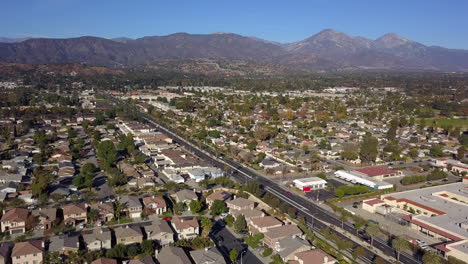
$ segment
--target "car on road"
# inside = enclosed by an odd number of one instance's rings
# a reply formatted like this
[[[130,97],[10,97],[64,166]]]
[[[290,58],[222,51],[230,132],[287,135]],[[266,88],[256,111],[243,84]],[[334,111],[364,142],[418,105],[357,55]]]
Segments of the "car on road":
[[[166,217],[162,218],[162,220],[169,221],[173,218],[171,217]]]

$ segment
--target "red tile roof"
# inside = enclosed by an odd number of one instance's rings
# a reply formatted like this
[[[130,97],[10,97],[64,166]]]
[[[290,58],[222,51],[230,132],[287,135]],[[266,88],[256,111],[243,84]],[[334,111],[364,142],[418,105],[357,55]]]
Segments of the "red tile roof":
[[[376,204],[384,203],[382,200],[378,199],[374,199],[370,200],[363,202],[369,205],[372,206]]]
[[[391,174],[395,173],[396,171],[383,167],[366,167],[368,168],[357,169],[358,172],[365,174],[370,177],[374,177],[382,175]]]
[[[400,198],[402,199],[397,199],[397,202],[405,202],[413,205],[418,207],[432,212],[439,215],[443,215],[447,213],[444,212],[430,207],[424,205],[405,198]]]
[[[27,220],[29,213],[30,212],[26,209],[20,208],[15,208],[8,211],[2,216],[1,221],[4,222],[24,222]]]
[[[408,216],[405,216],[401,218],[412,223],[416,225],[421,227],[445,237],[454,241],[459,241],[463,239],[459,237],[454,235],[453,235],[438,228],[433,227],[418,220]]]

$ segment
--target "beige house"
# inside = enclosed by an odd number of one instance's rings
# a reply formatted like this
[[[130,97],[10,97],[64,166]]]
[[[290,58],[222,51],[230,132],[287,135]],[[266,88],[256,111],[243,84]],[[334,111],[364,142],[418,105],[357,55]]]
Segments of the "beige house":
[[[263,216],[265,217],[261,217],[250,219],[247,222],[249,229],[250,234],[265,233],[271,228],[282,226],[283,224],[281,221],[276,218],[272,216]]]
[[[194,191],[186,189],[184,189],[175,193],[173,196],[175,199],[177,203],[181,202],[187,205],[189,205],[191,201],[196,200],[198,200],[198,196],[197,195]]]
[[[256,204],[252,201],[251,200],[240,197],[239,198],[233,199],[226,202],[227,206],[230,210],[238,210],[236,211],[243,210],[250,210],[254,209],[255,205]]]
[[[319,249],[311,249],[313,250],[309,250],[301,252],[295,254],[293,260],[289,261],[288,264],[332,264],[339,263],[333,257],[323,251]]]
[[[174,217],[171,221],[171,223],[173,227],[177,233],[178,239],[191,239],[197,237],[199,234],[199,225],[197,220],[193,219],[186,219],[178,217]]]
[[[107,222],[113,219],[114,217],[114,211],[113,204],[111,203],[101,203],[103,202],[94,204],[90,205],[91,209],[96,210],[99,212],[99,216],[97,220],[97,222]]]
[[[164,198],[160,196],[151,196],[149,197],[144,197],[143,199],[143,203],[145,207],[151,209],[152,211],[153,209],[155,213],[159,215],[162,214],[167,211],[167,204]]]
[[[245,210],[238,210],[240,211],[235,210],[231,212],[232,216],[236,219],[241,215],[243,215],[247,222],[250,219],[261,217],[264,217],[265,215],[266,214],[262,211],[257,209],[247,209]]]
[[[211,206],[215,200],[219,200],[224,201],[228,200],[231,196],[232,195],[228,192],[223,190],[220,190],[216,191],[206,197],[206,201],[209,206]]]
[[[81,203],[83,204],[74,204],[68,205],[63,208],[64,224],[69,225],[75,226],[81,224],[86,224],[87,222],[87,208],[86,204]]]
[[[92,264],[117,264],[117,260],[108,258],[101,258],[94,260],[94,261],[90,263]]]
[[[43,261],[43,257],[44,245],[43,241],[39,240],[30,240],[32,241],[20,242],[15,244],[13,248],[11,258],[12,256],[12,264],[41,264]]]
[[[121,198],[121,202],[124,206],[124,209],[127,213],[130,218],[140,218],[143,210],[143,206],[140,201],[138,197],[134,196],[124,196]]]
[[[172,242],[174,242],[174,232],[167,221],[161,220],[157,221],[153,221],[151,225],[147,226],[144,227],[146,233],[147,239],[156,241],[161,245],[166,245]]]
[[[26,231],[26,222],[28,218],[30,212],[26,209],[18,208],[14,208],[4,213],[0,221],[1,221],[1,230],[2,232],[6,232],[10,234],[23,233]]]
[[[54,224],[58,222],[57,219],[57,209],[55,208],[47,208],[43,209],[40,209],[32,211],[32,214],[39,222],[36,228],[39,229],[47,230],[51,228]]]
[[[286,237],[301,236],[303,233],[296,225],[292,224],[290,225],[284,225],[277,227],[275,227],[268,229],[268,231],[264,233],[264,237],[263,242],[266,245],[271,248],[275,247],[277,242]]]
[[[127,226],[129,225],[125,226],[121,226],[114,229],[117,244],[131,245],[132,244],[141,243],[143,240],[143,235],[141,230],[140,227],[132,226]]]
[[[83,232],[82,233],[83,240],[87,249],[91,251],[99,251],[103,249],[111,249],[112,247],[112,235],[110,230],[108,229],[102,228],[100,229],[93,229],[89,231]]]

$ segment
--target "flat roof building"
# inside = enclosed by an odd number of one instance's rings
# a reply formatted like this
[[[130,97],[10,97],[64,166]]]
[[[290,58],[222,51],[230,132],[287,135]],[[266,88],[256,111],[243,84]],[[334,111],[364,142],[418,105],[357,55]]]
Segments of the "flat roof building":
[[[301,191],[306,192],[314,190],[326,188],[327,184],[327,181],[318,177],[309,177],[307,178],[297,179],[293,181],[295,187],[296,187],[301,190]]]

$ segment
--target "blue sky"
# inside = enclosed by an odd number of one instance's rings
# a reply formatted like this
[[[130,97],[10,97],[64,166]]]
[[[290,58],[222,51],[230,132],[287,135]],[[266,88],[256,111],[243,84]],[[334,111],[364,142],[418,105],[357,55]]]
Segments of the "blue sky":
[[[0,6],[0,37],[23,37],[27,36],[60,38],[90,35],[110,38],[124,36],[134,38],[152,35],[165,35],[178,32],[198,33],[231,32],[243,35],[252,35],[262,38],[282,42],[290,42],[304,39],[326,28],[331,28],[352,35],[357,35],[374,39],[386,33],[393,32],[410,39],[429,45],[438,45],[447,47],[468,49],[468,1],[464,0],[388,0],[285,0],[275,1],[251,0],[247,1],[241,0],[186,0],[39,0],[3,0]]]

